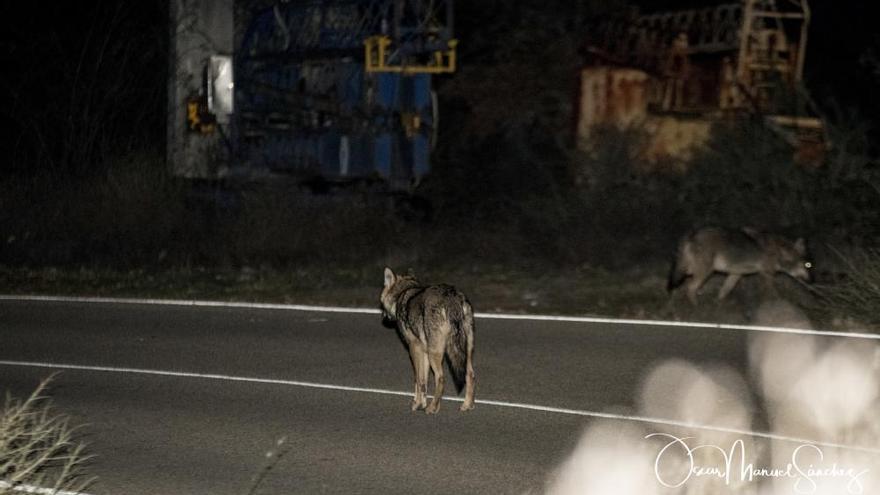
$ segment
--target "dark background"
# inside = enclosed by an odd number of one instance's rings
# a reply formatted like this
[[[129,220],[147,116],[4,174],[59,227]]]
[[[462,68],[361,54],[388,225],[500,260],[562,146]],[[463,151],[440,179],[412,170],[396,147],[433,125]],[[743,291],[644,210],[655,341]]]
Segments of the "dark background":
[[[582,46],[590,20],[628,8],[624,1],[456,1],[456,35],[459,39],[459,71],[437,79],[441,103],[440,141],[432,159],[433,171],[418,191],[431,212],[414,212],[368,198],[317,205],[281,190],[251,197],[231,213],[193,205],[186,185],[168,175],[164,161],[168,56],[168,11],[164,0],[12,5],[0,6],[0,106],[3,120],[0,201],[0,262],[13,266],[97,265],[115,267],[339,264],[357,266],[397,262],[419,267],[454,260],[486,260],[521,268],[524,262],[538,267],[595,265],[616,267],[652,259],[666,260],[680,234],[700,224],[749,225],[830,242],[873,246],[880,237],[878,187],[874,151],[880,108],[877,98],[880,42],[865,2],[813,1],[804,84],[826,119],[834,146],[825,166],[814,172],[791,166],[790,154],[758,127],[720,129],[703,154],[695,157],[686,176],[635,173],[639,166],[632,153],[635,136],[609,135],[597,155],[583,156],[573,147],[573,106]],[[708,5],[693,1],[641,2],[643,11]]]
[[[107,152],[135,147],[158,149],[164,145],[168,15],[166,2],[157,0],[115,2],[107,0],[83,3],[64,2],[47,4],[5,2],[0,8],[0,54],[3,74],[0,95],[6,127],[2,140],[6,170],[44,172],[46,167],[81,173],[94,167]],[[872,122],[878,117],[879,104],[873,93],[878,87],[878,39],[873,13],[866,2],[851,1],[837,2],[815,0],[809,3],[813,11],[805,70],[806,88],[828,112],[854,112]],[[462,67],[515,61],[530,64],[547,63],[542,37],[564,34],[571,43],[583,37],[584,23],[591,14],[616,11],[626,4],[621,1],[519,1],[483,0],[456,3],[456,34],[462,41],[460,45]],[[640,3],[643,11],[706,6],[712,2],[672,0]],[[516,41],[534,37],[540,43],[517,52]],[[80,142],[95,141],[71,156],[69,141]],[[518,106],[517,95],[506,95],[514,106]],[[576,67],[578,60],[566,60],[568,67]]]

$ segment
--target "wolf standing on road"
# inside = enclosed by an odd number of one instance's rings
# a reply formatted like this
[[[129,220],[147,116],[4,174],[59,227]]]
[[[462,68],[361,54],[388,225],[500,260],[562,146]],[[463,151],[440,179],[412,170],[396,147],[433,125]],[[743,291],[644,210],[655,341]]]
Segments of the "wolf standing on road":
[[[768,286],[772,286],[772,279],[777,271],[809,283],[811,263],[806,259],[806,247],[804,239],[800,238],[793,242],[779,235],[763,233],[751,228],[732,230],[710,227],[706,227],[695,231],[682,238],[679,244],[676,258],[670,272],[667,288],[670,292],[686,281],[687,295],[692,304],[696,304],[698,291],[714,272],[726,273],[727,277],[718,293],[718,300],[724,299],[735,286],[742,276],[757,273],[762,275]]]
[[[438,411],[444,388],[445,380],[443,362],[446,357],[457,390],[465,389],[465,398],[460,410],[465,411],[474,408],[474,372],[473,367],[474,329],[473,309],[463,293],[448,285],[421,285],[413,275],[397,275],[387,266],[384,271],[384,286],[380,298],[383,317],[396,325],[397,330],[409,349],[414,373],[415,392],[411,407],[413,411],[425,408],[428,415]],[[431,404],[427,406],[427,381],[430,367],[434,375],[434,396]]]

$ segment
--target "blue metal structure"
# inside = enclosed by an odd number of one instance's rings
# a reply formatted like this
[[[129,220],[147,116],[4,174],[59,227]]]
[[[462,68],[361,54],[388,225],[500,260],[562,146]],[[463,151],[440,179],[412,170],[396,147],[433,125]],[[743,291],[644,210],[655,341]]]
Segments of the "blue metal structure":
[[[432,85],[432,73],[447,71],[437,65],[441,53],[454,51],[452,32],[452,0],[293,0],[255,7],[242,0],[236,3],[235,105],[230,134],[234,170],[244,176],[259,172],[281,172],[332,180],[383,178],[394,188],[408,188],[430,169],[429,157],[437,111]],[[379,68],[364,66],[370,50],[368,39],[380,39],[388,49]]]

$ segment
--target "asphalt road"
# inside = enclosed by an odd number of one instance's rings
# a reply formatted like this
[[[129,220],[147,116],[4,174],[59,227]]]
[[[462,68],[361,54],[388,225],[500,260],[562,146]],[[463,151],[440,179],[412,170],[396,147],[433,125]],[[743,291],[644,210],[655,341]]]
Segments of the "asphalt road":
[[[288,383],[292,381],[407,392],[412,390],[409,358],[393,331],[382,326],[378,315],[259,309],[172,307],[151,305],[0,301],[0,360],[116,368],[111,371],[66,368],[55,380],[52,393],[57,409],[83,424],[90,453],[97,455],[90,471],[100,479],[89,491],[95,494],[245,494],[265,461],[265,454],[279,438],[286,437],[289,450],[263,480],[258,493],[369,493],[398,494],[539,492],[549,474],[570,454],[584,428],[592,421],[590,417],[480,403],[485,400],[595,411],[632,412],[639,383],[653,365],[673,357],[695,362],[723,362],[742,370],[746,361],[744,332],[609,324],[478,319],[475,360],[477,407],[469,413],[459,413],[458,402],[446,401],[437,416],[409,412],[409,397],[362,391],[318,388]],[[0,385],[17,397],[26,396],[53,368],[0,364]],[[138,369],[200,374],[184,376],[143,374]],[[265,381],[237,381],[235,376]]]

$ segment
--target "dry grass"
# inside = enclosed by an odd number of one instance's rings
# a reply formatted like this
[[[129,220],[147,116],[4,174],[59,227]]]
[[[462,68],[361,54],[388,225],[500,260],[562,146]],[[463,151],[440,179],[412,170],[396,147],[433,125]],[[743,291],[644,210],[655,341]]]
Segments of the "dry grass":
[[[19,400],[8,396],[0,420],[0,495],[23,491],[29,492],[33,491],[50,493],[79,492],[91,484],[93,480],[84,475],[84,468],[89,458],[85,453],[85,446],[77,438],[77,428],[71,425],[68,418],[55,412],[45,394],[49,381],[45,379],[27,399]]]
[[[832,283],[822,286],[820,290],[823,297],[823,308],[831,318],[846,319],[853,323],[877,327],[880,323],[880,249],[858,249],[846,254],[840,251],[834,251],[844,274]]]

